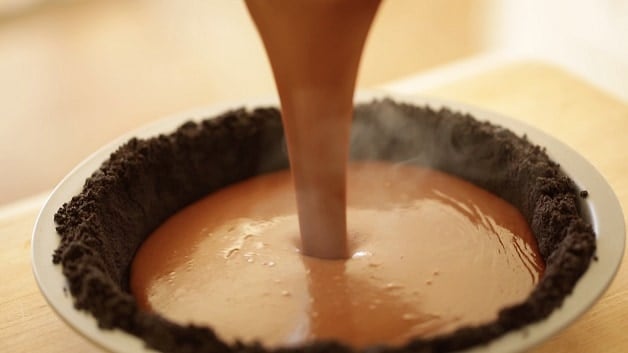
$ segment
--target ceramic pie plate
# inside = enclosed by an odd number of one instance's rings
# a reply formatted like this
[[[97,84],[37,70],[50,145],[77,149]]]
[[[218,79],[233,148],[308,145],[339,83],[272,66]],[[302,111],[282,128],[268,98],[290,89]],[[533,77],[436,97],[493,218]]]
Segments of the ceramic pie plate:
[[[592,225],[597,238],[597,261],[593,261],[588,269],[578,282],[572,294],[566,298],[561,308],[557,309],[546,319],[540,322],[509,333],[484,345],[465,350],[464,353],[495,352],[522,352],[542,342],[566,327],[592,306],[608,287],[620,265],[624,250],[625,234],[623,215],[619,202],[608,184],[597,170],[579,154],[551,136],[521,122],[498,114],[455,102],[371,92],[360,94],[356,97],[356,102],[365,102],[378,97],[390,97],[397,101],[420,105],[428,105],[433,108],[446,107],[452,110],[469,113],[479,120],[489,121],[507,128],[519,135],[525,134],[532,143],[545,147],[550,158],[559,163],[564,172],[574,181],[579,189],[589,191],[589,197],[580,200],[584,215]],[[60,266],[52,264],[52,254],[59,244],[60,238],[55,229],[53,216],[62,205],[80,192],[85,180],[122,144],[132,137],[146,138],[173,131],[184,122],[190,120],[199,120],[217,115],[232,108],[277,105],[277,100],[268,99],[224,103],[190,111],[163,119],[138,130],[120,137],[94,153],[71,171],[55,188],[42,208],[35,225],[32,238],[32,263],[34,275],[42,293],[55,312],[72,328],[95,344],[112,352],[121,353],[151,352],[139,338],[119,330],[104,330],[99,328],[95,319],[88,313],[76,310]]]

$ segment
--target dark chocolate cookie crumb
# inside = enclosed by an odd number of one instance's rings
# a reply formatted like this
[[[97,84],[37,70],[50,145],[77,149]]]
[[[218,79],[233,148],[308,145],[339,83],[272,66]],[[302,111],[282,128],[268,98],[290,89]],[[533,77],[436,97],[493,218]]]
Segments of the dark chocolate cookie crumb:
[[[582,198],[587,198],[589,194],[587,190],[582,190],[579,192],[579,196]]]
[[[146,139],[132,139],[120,148],[86,181],[82,192],[60,208],[54,217],[61,241],[53,256],[53,262],[61,265],[77,309],[90,312],[102,328],[123,330],[140,338],[150,347],[165,352],[267,352],[271,350],[257,343],[227,343],[216,336],[212,328],[178,324],[156,314],[140,310],[128,287],[129,269],[135,253],[145,238],[169,216],[189,204],[222,187],[264,173],[287,168],[280,114],[276,108],[262,108],[251,111],[235,110],[201,122],[187,122],[173,133]],[[543,319],[560,306],[587,268],[595,251],[595,236],[590,225],[579,213],[578,200],[586,191],[577,192],[574,183],[560,172],[558,165],[549,159],[543,149],[503,128],[446,109],[436,110],[383,100],[356,107],[352,136],[351,158],[399,161],[435,168],[461,177],[504,198],[521,211],[536,237],[546,266],[545,274],[525,301],[503,309],[495,321],[479,326],[461,328],[450,334],[428,339],[415,338],[400,347],[376,346],[365,348],[362,352],[449,352],[487,343],[505,333]],[[354,348],[335,341],[321,341],[278,350],[285,353],[356,352]]]

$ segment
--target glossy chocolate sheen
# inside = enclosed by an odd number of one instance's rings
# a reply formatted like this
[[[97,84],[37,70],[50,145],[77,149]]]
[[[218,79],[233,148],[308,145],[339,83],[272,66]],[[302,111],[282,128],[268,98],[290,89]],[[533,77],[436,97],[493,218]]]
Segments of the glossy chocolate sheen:
[[[414,337],[431,337],[452,332],[460,327],[487,323],[497,318],[500,309],[526,299],[543,273],[544,265],[529,227],[517,209],[498,197],[458,178],[437,171],[397,163],[364,162],[350,164],[348,171],[348,215],[350,259],[326,260],[302,255],[291,174],[285,171],[262,175],[220,190],[178,212],[150,235],[139,250],[132,265],[131,288],[141,307],[183,324],[187,322],[210,325],[225,340],[259,341],[272,347],[293,346],[324,339],[335,339],[357,347],[379,344],[399,345]]]

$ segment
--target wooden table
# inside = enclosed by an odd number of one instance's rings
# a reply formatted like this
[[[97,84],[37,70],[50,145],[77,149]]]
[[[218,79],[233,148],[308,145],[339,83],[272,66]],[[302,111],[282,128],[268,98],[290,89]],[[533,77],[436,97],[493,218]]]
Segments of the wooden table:
[[[51,188],[72,168],[99,147],[123,133],[170,114],[220,101],[267,95],[274,93],[272,74],[261,42],[243,1],[67,0],[8,0],[9,3],[43,3],[28,13],[0,19],[0,163],[4,168],[0,188],[0,205]],[[488,0],[449,0],[429,1],[398,0],[383,2],[372,29],[363,57],[360,81],[362,85],[376,85],[476,53],[481,47],[480,27],[474,21],[489,21],[478,16],[488,16]],[[0,0],[0,8],[7,5],[7,0]],[[18,139],[14,131],[21,131]]]
[[[517,118],[548,132],[572,147],[597,167],[615,191],[624,209],[628,209],[628,134],[628,104],[618,100],[558,68],[535,62],[519,62],[492,69],[421,93],[432,96],[465,102]],[[0,271],[3,275],[0,291],[0,351],[5,352],[98,352],[101,351],[63,323],[48,306],[39,292],[30,269],[30,243],[31,233],[40,203],[31,201],[30,205],[5,208],[0,217]],[[628,352],[628,346],[628,276],[628,270],[624,263],[611,287],[599,302],[573,325],[535,349],[533,353],[588,352]]]

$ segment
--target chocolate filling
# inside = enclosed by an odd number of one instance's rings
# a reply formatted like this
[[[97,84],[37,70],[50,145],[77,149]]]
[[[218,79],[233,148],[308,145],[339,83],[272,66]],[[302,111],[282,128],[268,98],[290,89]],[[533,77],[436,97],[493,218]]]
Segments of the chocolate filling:
[[[279,111],[275,108],[260,108],[252,111],[234,110],[199,123],[187,122],[171,134],[145,139],[132,139],[121,147],[86,181],[82,192],[60,208],[54,217],[61,242],[53,257],[54,263],[61,264],[77,309],[89,311],[97,320],[100,327],[108,329],[118,328],[141,338],[149,347],[166,352],[265,352],[269,350],[258,343],[227,343],[216,336],[210,327],[177,324],[159,315],[140,310],[128,287],[130,265],[137,250],[145,238],[172,214],[209,193],[236,182],[262,173],[288,168],[288,161],[283,144],[283,133]],[[355,160],[390,160],[432,167],[463,178],[502,197],[521,211],[537,239],[541,255],[546,263],[546,270],[538,285],[524,302],[502,309],[495,321],[479,326],[462,328],[452,333],[429,339],[414,338],[401,347],[380,346],[368,348],[368,352],[448,352],[486,343],[507,332],[546,318],[572,291],[577,281],[586,270],[595,251],[595,236],[590,225],[580,215],[577,190],[574,184],[545,153],[543,149],[505,129],[447,109],[436,110],[383,100],[356,106],[351,141],[351,158]],[[356,349],[339,342],[327,341],[279,349],[283,352],[352,352]]]

